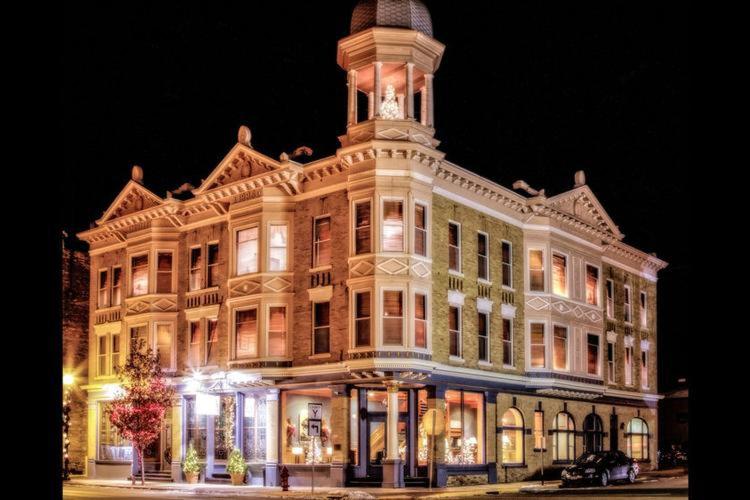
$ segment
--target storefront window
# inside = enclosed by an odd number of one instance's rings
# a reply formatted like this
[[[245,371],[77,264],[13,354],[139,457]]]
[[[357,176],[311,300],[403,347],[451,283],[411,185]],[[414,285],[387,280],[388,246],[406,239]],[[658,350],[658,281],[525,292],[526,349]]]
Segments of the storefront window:
[[[187,435],[186,442],[188,446],[192,445],[195,449],[200,460],[206,460],[207,422],[207,415],[198,415],[196,411],[196,398],[185,398],[186,426]]]
[[[130,442],[121,437],[117,430],[111,423],[109,417],[106,412],[106,403],[99,403],[99,449],[98,460],[123,461],[128,461],[132,460],[132,446]]]
[[[214,430],[214,458],[217,460],[226,460],[229,454],[234,447],[235,429],[235,395],[221,395],[220,400],[219,415],[215,417]]]
[[[245,395],[244,400],[243,439],[243,451],[245,459],[249,462],[264,462],[266,457],[266,400],[264,396]]]
[[[649,460],[649,442],[648,425],[642,418],[632,418],[628,424],[627,429],[627,455],[638,460]]]
[[[575,456],[574,452],[575,442],[575,428],[573,419],[568,413],[560,412],[555,418],[553,428],[553,460],[558,461],[569,461],[574,460]]]
[[[516,408],[509,408],[503,415],[501,422],[502,424],[502,458],[503,464],[522,464],[524,456],[523,447],[523,440],[524,432],[522,415]]]
[[[292,464],[312,464],[314,452],[315,463],[330,463],[333,455],[333,447],[330,423],[331,415],[331,389],[296,389],[282,392],[282,457],[283,463]],[[313,438],[308,435],[308,403],[319,403],[323,405],[323,412],[321,424],[321,437]]]
[[[482,393],[450,390],[445,392],[446,410],[446,420],[447,426],[445,460],[447,464],[477,464],[484,463],[484,403]]]

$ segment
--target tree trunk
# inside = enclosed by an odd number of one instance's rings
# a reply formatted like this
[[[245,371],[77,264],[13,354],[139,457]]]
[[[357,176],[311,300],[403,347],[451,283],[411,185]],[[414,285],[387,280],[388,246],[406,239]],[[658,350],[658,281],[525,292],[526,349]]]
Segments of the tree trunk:
[[[143,447],[139,447],[138,451],[141,469],[141,484],[145,486],[145,470],[143,458]]]

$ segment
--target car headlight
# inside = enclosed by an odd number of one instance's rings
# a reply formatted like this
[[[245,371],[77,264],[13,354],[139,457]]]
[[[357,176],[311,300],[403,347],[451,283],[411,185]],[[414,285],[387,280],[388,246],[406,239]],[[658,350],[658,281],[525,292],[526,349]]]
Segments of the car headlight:
[[[589,469],[585,469],[584,473],[588,474],[592,474],[596,472],[596,469],[594,468],[587,468]]]

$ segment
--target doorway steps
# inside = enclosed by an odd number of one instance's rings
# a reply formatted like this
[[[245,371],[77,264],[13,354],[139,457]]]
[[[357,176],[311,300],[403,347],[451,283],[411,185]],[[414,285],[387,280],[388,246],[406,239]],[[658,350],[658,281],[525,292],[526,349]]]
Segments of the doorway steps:
[[[145,471],[145,477],[146,481],[155,482],[172,482],[171,472],[163,471]],[[140,470],[136,475],[136,479],[139,479],[141,476]]]

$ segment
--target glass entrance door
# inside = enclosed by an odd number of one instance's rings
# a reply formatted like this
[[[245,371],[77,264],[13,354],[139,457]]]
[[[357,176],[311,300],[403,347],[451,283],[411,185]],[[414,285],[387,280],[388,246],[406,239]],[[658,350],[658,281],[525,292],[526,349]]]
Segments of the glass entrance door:
[[[387,391],[368,391],[367,398],[367,424],[366,428],[367,436],[367,477],[382,479],[382,465],[388,454],[387,443],[388,426],[387,421]],[[409,471],[409,457],[408,446],[409,440],[408,411],[408,392],[402,390],[399,394],[399,416],[397,432],[398,438],[398,455],[404,465],[405,471]]]

